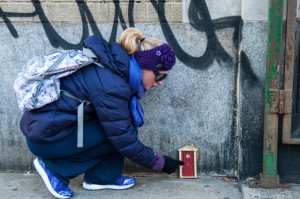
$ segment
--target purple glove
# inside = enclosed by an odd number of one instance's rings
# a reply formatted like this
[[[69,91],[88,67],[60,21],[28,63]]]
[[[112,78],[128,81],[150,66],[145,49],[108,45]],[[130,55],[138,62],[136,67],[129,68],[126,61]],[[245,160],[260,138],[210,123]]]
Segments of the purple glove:
[[[156,153],[155,155],[156,157],[156,162],[154,166],[152,167],[153,171],[159,172],[162,171],[163,167],[164,167],[165,161],[163,157],[164,156],[160,156],[162,155]]]

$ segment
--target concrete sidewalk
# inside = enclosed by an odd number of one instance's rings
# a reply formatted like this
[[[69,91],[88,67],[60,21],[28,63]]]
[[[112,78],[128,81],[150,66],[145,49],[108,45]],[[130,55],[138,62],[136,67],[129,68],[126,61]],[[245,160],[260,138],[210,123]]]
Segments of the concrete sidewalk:
[[[75,192],[74,199],[169,199],[222,199],[300,199],[300,185],[296,184],[290,184],[290,188],[271,189],[249,188],[248,184],[244,182],[238,182],[222,177],[217,177],[206,175],[202,175],[195,179],[183,179],[172,177],[165,175],[154,175],[156,176],[141,177],[137,177],[137,184],[133,187],[127,190],[110,190],[90,191],[82,189],[82,176],[79,177],[73,180],[70,186]],[[0,199],[43,199],[54,198],[48,191],[42,180],[37,173],[29,173],[25,174],[19,173],[0,173]]]

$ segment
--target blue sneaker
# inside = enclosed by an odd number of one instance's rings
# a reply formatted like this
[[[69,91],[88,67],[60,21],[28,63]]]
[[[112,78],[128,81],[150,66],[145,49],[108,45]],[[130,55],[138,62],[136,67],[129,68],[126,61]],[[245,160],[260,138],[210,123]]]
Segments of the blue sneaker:
[[[111,184],[102,185],[98,184],[93,184],[85,182],[83,182],[83,188],[90,190],[110,189],[119,190],[127,189],[131,187],[135,184],[136,180],[135,178],[126,176],[121,176],[120,178],[113,183]]]
[[[57,198],[62,198],[60,199],[68,198],[72,197],[74,194],[74,192],[56,178],[45,166],[44,162],[39,158],[38,158],[34,160],[34,165],[38,173],[39,173],[51,194],[55,196]]]

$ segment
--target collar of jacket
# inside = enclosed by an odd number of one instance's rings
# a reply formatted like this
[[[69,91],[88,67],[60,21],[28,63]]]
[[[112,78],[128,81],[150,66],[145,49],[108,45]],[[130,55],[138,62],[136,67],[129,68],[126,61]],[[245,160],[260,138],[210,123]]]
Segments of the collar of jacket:
[[[132,121],[132,124],[137,127],[141,127],[144,123],[144,113],[142,107],[140,103],[140,99],[141,99],[146,90],[143,85],[142,80],[142,71],[132,55],[130,57],[129,76],[128,83],[132,92],[132,95],[130,99],[129,106],[130,113]]]
[[[142,82],[142,71],[135,59],[134,56],[130,56],[129,76],[128,83],[132,92],[132,94],[136,96],[139,99],[141,99],[143,95],[146,91]]]
[[[127,51],[124,50],[118,43],[114,42],[110,43],[105,40],[102,36],[103,35],[93,35],[88,37],[88,38],[84,40],[83,45],[84,47],[89,48],[95,53],[98,58],[98,60],[103,66],[107,68],[112,72],[124,79],[126,81],[128,81],[128,77],[129,57]]]

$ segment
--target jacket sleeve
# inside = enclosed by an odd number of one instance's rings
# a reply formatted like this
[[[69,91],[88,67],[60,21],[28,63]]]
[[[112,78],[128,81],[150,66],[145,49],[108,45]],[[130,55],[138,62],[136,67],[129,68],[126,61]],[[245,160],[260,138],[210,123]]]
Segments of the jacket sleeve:
[[[129,88],[124,86],[111,89],[99,95],[94,97],[92,102],[96,110],[98,117],[103,128],[105,133],[112,144],[121,154],[136,163],[148,168],[152,168],[156,162],[156,157],[154,153],[152,148],[146,146],[138,139],[138,135],[137,128],[131,124],[131,119],[129,110],[128,106],[129,98],[130,97],[125,94],[129,92]]]

